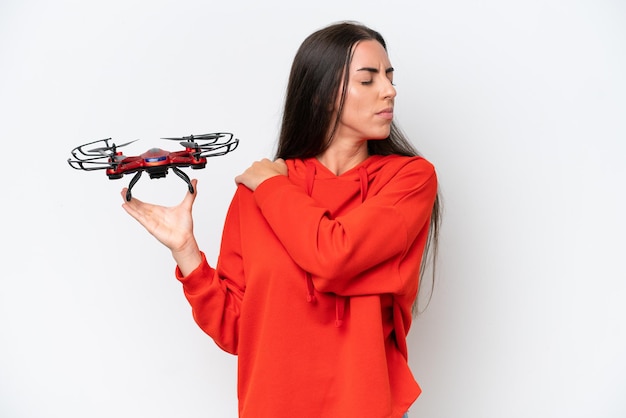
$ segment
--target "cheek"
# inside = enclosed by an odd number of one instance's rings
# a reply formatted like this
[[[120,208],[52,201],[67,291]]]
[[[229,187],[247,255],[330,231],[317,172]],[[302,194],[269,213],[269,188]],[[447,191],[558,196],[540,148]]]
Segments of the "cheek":
[[[354,117],[361,113],[364,106],[364,98],[357,89],[350,88],[346,93],[344,104],[343,113],[345,115],[350,115],[350,117]]]

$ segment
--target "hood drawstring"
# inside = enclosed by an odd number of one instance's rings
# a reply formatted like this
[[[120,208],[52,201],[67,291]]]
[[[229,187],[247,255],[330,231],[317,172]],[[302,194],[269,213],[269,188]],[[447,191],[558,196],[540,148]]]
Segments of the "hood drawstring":
[[[369,184],[368,172],[367,171],[364,167],[360,167],[359,170],[360,183],[361,193],[361,204],[365,201],[368,190]]]
[[[343,296],[335,295],[335,311],[336,316],[335,323],[336,328],[342,326],[348,298]],[[367,171],[365,167],[360,167],[358,171],[360,183],[360,190],[361,204],[365,201],[369,185],[369,180]],[[316,168],[313,162],[307,162],[306,167],[306,190],[308,195],[311,197],[315,178]],[[314,291],[314,287],[311,275],[309,272],[305,272],[305,276],[307,288],[307,301],[312,302],[316,301]]]
[[[315,177],[316,169],[315,165],[311,162],[307,162],[306,167],[306,189],[308,196],[312,195],[313,186]],[[314,286],[310,272],[305,271],[305,277],[307,289],[307,302],[311,303],[317,301],[314,293]]]

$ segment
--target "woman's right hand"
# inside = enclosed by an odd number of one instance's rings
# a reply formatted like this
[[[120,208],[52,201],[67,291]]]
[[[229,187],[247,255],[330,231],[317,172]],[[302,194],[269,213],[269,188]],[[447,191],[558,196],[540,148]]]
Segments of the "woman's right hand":
[[[166,207],[147,203],[133,197],[130,201],[126,201],[126,194],[127,188],[123,189],[121,193],[124,203],[122,207],[161,243],[171,250],[173,256],[183,275],[191,273],[200,263],[202,259],[193,231],[192,207],[197,193],[197,181],[195,178],[192,182],[194,193],[187,192],[187,194],[181,203],[172,207]]]

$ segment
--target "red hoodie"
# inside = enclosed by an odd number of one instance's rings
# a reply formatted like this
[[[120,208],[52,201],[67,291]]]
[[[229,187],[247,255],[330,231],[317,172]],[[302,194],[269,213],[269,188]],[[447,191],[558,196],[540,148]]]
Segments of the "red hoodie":
[[[431,212],[438,187],[434,167],[422,157],[372,156],[358,166],[338,177],[315,159],[287,160],[288,176],[276,176],[265,181],[253,192],[239,185],[229,208],[224,227],[220,253],[216,270],[209,266],[204,255],[202,264],[185,278],[176,270],[197,323],[225,351],[238,355],[238,381],[239,415],[243,418],[400,418],[421,392],[408,366],[406,338],[412,319],[412,307],[417,292],[420,261],[427,238]]]

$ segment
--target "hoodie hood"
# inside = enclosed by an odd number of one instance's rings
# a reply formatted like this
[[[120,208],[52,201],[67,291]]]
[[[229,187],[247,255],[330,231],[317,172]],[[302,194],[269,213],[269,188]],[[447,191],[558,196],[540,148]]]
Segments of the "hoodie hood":
[[[336,175],[315,158],[287,160],[289,179],[294,183],[304,188],[311,197],[325,202],[325,207],[329,210],[331,219],[353,208],[364,201],[367,197],[370,186],[373,182],[388,181],[381,178],[388,174],[389,170],[381,170],[384,166],[394,162],[396,156],[385,156],[375,155],[367,158],[366,160],[340,175]]]
[[[352,181],[360,181],[359,171],[364,169],[367,173],[369,178],[374,178],[389,159],[387,156],[373,155],[349,170],[339,175],[333,173],[316,158],[298,159],[291,159],[286,161],[288,166],[290,179],[299,178],[304,178],[310,173],[306,168],[311,166],[315,167],[315,181],[320,180],[325,181],[329,180]]]

